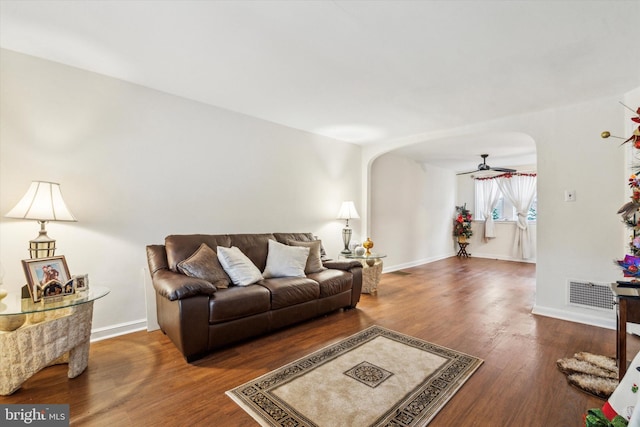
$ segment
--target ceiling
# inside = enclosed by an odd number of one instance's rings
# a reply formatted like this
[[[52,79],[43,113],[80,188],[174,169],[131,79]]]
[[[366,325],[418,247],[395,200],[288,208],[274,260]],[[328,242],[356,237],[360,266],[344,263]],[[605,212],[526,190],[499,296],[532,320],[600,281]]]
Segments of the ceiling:
[[[0,0],[0,47],[85,69],[298,129],[358,144],[371,144],[574,103],[600,97],[618,95],[640,86],[640,59],[636,45],[640,0],[626,1],[402,1],[217,1],[195,0],[64,1]],[[420,143],[403,151],[410,156],[461,170],[477,166],[484,151],[502,167],[528,144],[530,158],[536,147],[522,135],[505,134]],[[461,143],[479,160],[455,166],[446,149]],[[508,135],[523,137],[514,150],[503,138]]]

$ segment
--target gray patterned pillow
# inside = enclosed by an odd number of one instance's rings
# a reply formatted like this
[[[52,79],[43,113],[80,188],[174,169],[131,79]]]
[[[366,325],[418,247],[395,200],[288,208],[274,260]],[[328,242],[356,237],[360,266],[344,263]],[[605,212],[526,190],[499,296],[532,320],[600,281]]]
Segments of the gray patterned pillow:
[[[216,252],[203,242],[200,247],[188,258],[177,264],[178,270],[188,276],[202,279],[210,282],[219,289],[228,288],[230,281],[229,277],[226,273],[219,262]]]
[[[305,268],[305,274],[309,274],[314,273],[327,269],[323,266],[321,258],[321,250],[322,244],[321,240],[307,241],[303,241],[289,240],[288,243],[291,246],[299,246],[306,247],[310,248],[309,254]]]

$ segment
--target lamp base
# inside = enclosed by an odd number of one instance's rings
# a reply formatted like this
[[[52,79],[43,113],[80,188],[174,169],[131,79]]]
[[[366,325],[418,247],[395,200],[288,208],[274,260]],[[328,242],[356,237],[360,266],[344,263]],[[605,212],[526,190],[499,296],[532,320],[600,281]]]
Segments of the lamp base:
[[[30,245],[29,250],[31,260],[32,259],[37,259],[53,257],[55,254],[55,241],[48,243],[30,241]]]
[[[39,221],[41,228],[37,237],[29,242],[29,251],[31,259],[36,259],[52,257],[54,256],[56,247],[55,246],[55,240],[50,238],[47,234],[45,227],[46,221]]]
[[[349,244],[351,239],[352,233],[352,229],[347,226],[347,227],[343,228],[342,232],[342,236],[344,245],[344,249],[341,252],[341,254],[350,254],[352,253],[350,249],[349,248]]]

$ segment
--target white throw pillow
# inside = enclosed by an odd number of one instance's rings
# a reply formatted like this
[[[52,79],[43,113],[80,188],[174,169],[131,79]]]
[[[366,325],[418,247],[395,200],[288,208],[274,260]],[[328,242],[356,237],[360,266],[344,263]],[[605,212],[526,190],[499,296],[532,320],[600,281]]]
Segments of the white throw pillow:
[[[221,265],[236,286],[246,286],[257,282],[263,279],[262,275],[259,270],[247,256],[242,253],[240,249],[234,246],[230,248],[219,246],[217,248],[217,255]]]
[[[273,240],[269,240],[268,245],[268,254],[265,269],[263,273],[264,278],[289,277],[305,277],[305,268],[309,254],[310,249],[307,247],[290,246],[282,244]]]

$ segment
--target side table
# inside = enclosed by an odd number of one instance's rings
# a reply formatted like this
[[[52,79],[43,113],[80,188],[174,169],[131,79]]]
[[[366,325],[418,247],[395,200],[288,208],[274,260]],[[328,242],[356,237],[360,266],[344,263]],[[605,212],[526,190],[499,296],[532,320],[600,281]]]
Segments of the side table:
[[[469,244],[470,243],[464,242],[458,242],[459,248],[459,250],[456,256],[459,257],[469,258],[467,257],[471,256],[467,253],[466,248]]]
[[[382,258],[384,258],[388,255],[379,253],[372,253],[369,255],[357,255],[353,253],[351,254],[344,254],[340,255],[348,259],[352,259],[360,261],[363,266],[363,273],[362,271],[363,279],[362,292],[367,294],[376,293],[379,282],[381,277],[383,265]]]
[[[93,302],[109,293],[108,287],[93,286],[88,290],[67,296],[53,302],[42,302],[34,303],[30,298],[23,299],[20,294],[10,294],[0,302],[0,390],[0,395],[8,395],[18,390],[25,381],[42,369],[53,364],[69,363],[68,378],[75,378],[85,370],[88,363],[93,307]]]
[[[627,322],[636,323],[640,323],[640,297],[636,296],[629,296],[617,295],[617,323],[616,356],[618,362],[619,380],[622,380],[627,370],[627,360],[626,356],[627,350],[626,342],[627,336]]]

